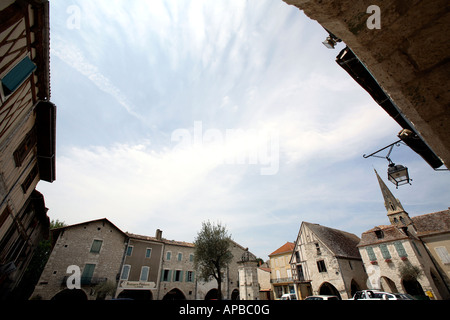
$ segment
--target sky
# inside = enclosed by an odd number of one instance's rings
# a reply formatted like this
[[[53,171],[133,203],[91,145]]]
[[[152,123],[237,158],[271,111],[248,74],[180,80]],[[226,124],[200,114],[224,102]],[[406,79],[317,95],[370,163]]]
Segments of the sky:
[[[362,155],[373,152],[397,140],[397,134],[401,129],[334,60],[345,45],[341,43],[332,51],[322,44],[328,34],[321,26],[295,7],[280,0],[175,0],[50,1],[50,47],[51,101],[57,105],[57,139],[56,182],[40,182],[37,189],[44,194],[49,217],[69,225],[106,217],[123,231],[151,236],[160,228],[166,239],[193,242],[204,220],[225,225],[233,240],[263,259],[288,241],[295,242],[302,220],[358,234],[376,226],[389,223],[374,168],[411,216],[444,210],[449,207],[450,175],[446,172],[435,172],[425,161],[406,146],[395,147],[391,155],[392,160],[409,168],[412,184],[396,187],[386,179],[387,160],[376,158],[364,159]]]

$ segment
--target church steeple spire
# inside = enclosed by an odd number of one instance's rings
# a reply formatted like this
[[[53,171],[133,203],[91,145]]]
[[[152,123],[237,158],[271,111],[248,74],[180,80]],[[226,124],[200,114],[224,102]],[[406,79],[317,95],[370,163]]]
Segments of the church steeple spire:
[[[399,227],[406,227],[413,223],[407,212],[405,211],[400,202],[392,193],[385,184],[378,174],[376,170],[374,170],[376,174],[380,187],[384,199],[384,203],[387,211],[387,215],[392,225]]]

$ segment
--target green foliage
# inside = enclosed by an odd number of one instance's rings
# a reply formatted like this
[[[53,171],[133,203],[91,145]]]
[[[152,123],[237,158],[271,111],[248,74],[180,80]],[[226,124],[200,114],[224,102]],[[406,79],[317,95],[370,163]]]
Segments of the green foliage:
[[[224,276],[223,273],[233,256],[230,250],[230,243],[231,237],[225,227],[219,223],[213,224],[209,221],[202,223],[202,227],[198,234],[194,242],[195,246],[194,263],[199,279],[204,281],[208,281],[212,279],[216,279],[218,284],[219,298],[221,300],[221,283]]]
[[[399,268],[399,274],[401,279],[408,281],[413,281],[419,279],[422,275],[423,274],[422,270],[418,267],[411,264],[405,264]]]

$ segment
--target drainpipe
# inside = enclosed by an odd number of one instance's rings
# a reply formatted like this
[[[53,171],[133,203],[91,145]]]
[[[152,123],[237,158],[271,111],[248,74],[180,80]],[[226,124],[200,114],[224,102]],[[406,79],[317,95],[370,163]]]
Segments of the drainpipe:
[[[127,235],[126,238],[125,247],[123,255],[119,268],[118,278],[116,290],[114,297],[117,298],[118,294],[119,286],[121,278],[121,274],[123,267],[126,256],[127,248],[129,244],[130,240],[130,239]]]

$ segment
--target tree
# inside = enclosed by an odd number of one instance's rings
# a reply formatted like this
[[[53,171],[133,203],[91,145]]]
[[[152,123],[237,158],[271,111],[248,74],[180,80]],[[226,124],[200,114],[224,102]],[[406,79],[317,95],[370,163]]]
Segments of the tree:
[[[218,299],[222,301],[222,294],[221,289],[224,276],[224,272],[228,264],[231,260],[233,256],[230,250],[230,243],[231,237],[225,227],[219,223],[213,224],[209,221],[202,223],[202,227],[198,234],[194,242],[195,246],[194,263],[199,279],[203,281],[209,281],[216,278],[218,289]]]

